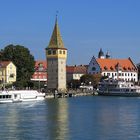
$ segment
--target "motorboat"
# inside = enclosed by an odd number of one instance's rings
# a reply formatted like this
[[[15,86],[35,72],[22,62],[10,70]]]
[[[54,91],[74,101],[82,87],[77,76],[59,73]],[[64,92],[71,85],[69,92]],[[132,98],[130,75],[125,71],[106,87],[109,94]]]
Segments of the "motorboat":
[[[0,91],[0,103],[13,103],[20,102],[31,101],[35,101],[44,100],[45,98],[45,93],[38,92],[37,90],[8,90],[10,91],[3,90],[5,91]]]

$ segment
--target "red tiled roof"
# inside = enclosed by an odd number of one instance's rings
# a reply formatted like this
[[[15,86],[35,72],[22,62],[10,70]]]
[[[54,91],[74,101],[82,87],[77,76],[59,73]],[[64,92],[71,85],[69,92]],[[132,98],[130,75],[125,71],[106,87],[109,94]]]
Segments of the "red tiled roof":
[[[101,59],[100,58],[96,59],[96,60],[100,66],[101,70],[104,71],[102,70],[112,71],[116,70],[116,68],[117,66],[121,68],[122,71],[136,71],[137,70],[136,66],[135,66],[130,58],[126,59]]]
[[[67,66],[66,69],[67,73],[77,73],[86,74],[87,70],[87,67],[82,65],[78,66]]]
[[[0,61],[0,67],[4,68],[13,61]]]

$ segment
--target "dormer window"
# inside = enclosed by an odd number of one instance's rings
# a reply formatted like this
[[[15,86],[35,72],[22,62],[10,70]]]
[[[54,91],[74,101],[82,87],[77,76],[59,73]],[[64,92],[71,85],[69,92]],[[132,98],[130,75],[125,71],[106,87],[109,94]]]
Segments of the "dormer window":
[[[126,67],[123,67],[124,70],[126,70]]]
[[[107,70],[107,67],[105,65],[104,69]]]
[[[111,65],[110,69],[113,70],[113,67]]]

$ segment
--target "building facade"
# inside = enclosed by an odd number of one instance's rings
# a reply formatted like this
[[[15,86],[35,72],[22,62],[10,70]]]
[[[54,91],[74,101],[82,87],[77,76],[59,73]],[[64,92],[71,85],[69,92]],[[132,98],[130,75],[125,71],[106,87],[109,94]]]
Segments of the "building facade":
[[[74,65],[76,66],[68,66],[66,67],[67,75],[67,82],[70,82],[72,80],[80,80],[81,76],[85,75],[86,73],[87,75],[87,66],[83,65],[77,65],[79,66]]]
[[[16,82],[16,66],[12,63],[14,62],[8,61],[1,61],[0,64],[0,83],[3,84],[13,84],[11,83]]]
[[[64,46],[60,32],[57,21],[57,18],[56,20],[53,32],[48,46],[46,49],[47,64],[48,70],[47,72],[48,76],[48,81],[47,83],[48,89],[52,90],[56,90],[55,89],[59,91],[66,91],[66,66],[67,54],[67,50]]]
[[[35,62],[35,68],[34,66],[35,71],[33,75],[32,76],[31,80],[34,81],[39,81],[37,82],[41,81],[39,82],[45,82],[46,84],[47,80],[47,65],[46,61],[42,60],[39,60]]]
[[[101,76],[106,76],[110,78],[123,80],[126,81],[132,81],[137,82],[138,80],[138,72],[137,68],[131,59],[132,58],[124,59],[115,59],[108,57],[104,57],[103,55],[102,57],[103,53],[101,53],[102,55],[98,55],[99,59],[98,57],[97,59],[93,56],[89,64],[88,69],[88,73],[91,74],[95,74],[100,73],[103,75]]]

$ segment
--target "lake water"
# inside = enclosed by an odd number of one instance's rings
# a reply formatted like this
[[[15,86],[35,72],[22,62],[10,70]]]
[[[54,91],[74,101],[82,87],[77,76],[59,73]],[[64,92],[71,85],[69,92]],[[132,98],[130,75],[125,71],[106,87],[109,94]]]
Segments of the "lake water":
[[[49,99],[45,100],[47,101],[25,103],[5,104],[0,104],[0,140],[140,140],[140,98],[132,97],[113,97],[91,96],[84,97],[69,98]]]

